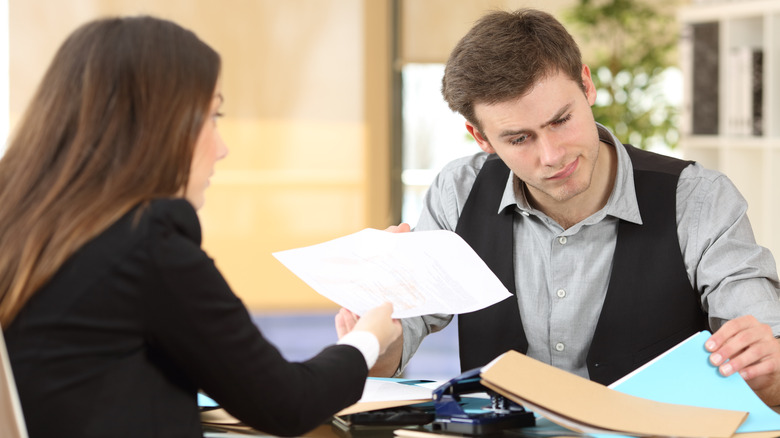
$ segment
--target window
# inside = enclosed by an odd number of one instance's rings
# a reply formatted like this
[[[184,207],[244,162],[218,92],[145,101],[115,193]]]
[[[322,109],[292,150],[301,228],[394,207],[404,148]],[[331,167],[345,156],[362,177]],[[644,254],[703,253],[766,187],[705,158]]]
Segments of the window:
[[[403,160],[402,183],[403,189],[402,221],[414,226],[420,214],[423,197],[428,187],[442,167],[453,159],[478,152],[479,148],[466,130],[463,117],[451,111],[441,95],[441,82],[444,72],[444,64],[405,64],[402,73],[403,88],[402,92]]]

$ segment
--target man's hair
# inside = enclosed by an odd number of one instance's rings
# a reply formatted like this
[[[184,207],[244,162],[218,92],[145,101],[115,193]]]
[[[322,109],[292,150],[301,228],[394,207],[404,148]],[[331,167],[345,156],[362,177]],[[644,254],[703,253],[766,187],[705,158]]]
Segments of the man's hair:
[[[186,189],[194,149],[201,128],[207,120],[221,65],[220,56],[193,33],[169,21],[142,16],[138,17],[100,19],[83,25],[71,34],[57,52],[0,163],[0,296],[0,324],[7,326],[24,304],[60,267],[70,255],[136,205],[142,205],[155,198],[175,196]]]
[[[582,63],[580,51],[575,41],[558,20],[548,13],[532,9],[521,9],[513,12],[495,11],[481,18],[453,49],[447,62],[442,83],[442,94],[452,110],[458,112],[480,130],[480,126],[474,112],[474,105],[478,103],[492,104],[505,101],[525,95],[536,82],[548,75],[562,72],[579,84],[584,89],[581,78]]]

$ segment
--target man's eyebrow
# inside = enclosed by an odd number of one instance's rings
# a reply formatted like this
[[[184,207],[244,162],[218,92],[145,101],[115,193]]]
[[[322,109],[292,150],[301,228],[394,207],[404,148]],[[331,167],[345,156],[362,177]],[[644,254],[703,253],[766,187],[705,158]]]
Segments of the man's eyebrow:
[[[499,138],[503,138],[510,137],[522,134],[527,134],[531,131],[527,129],[519,129],[517,130],[507,130],[503,131],[499,134]]]
[[[573,104],[574,103],[570,102],[565,105],[560,109],[547,121],[540,125],[540,128],[543,128],[547,126],[560,120],[563,115],[570,110]],[[503,131],[499,134],[499,138],[511,137],[522,134],[527,134],[531,132],[531,129],[520,128],[522,129],[507,130]]]
[[[540,128],[543,128],[561,119],[565,113],[569,111],[573,103],[571,102],[570,102],[564,106],[554,115],[546,122],[541,125]]]

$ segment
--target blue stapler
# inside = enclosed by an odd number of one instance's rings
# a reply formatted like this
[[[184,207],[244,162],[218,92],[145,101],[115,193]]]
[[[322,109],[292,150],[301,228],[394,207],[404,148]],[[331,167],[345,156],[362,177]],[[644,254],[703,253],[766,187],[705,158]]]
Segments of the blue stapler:
[[[486,435],[496,433],[506,429],[535,426],[535,419],[533,413],[526,410],[521,406],[482,385],[480,377],[480,369],[477,368],[463,373],[440,386],[434,390],[433,395],[435,410],[435,419],[431,425],[433,430],[470,435]],[[472,403],[465,403],[462,396],[477,393],[486,393],[491,396],[489,407],[486,399],[470,399],[481,401],[477,407]]]

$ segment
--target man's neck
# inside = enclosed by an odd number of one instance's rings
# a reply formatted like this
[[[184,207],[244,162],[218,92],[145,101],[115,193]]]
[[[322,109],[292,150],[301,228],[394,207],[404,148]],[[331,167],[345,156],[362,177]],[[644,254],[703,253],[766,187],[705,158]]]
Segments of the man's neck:
[[[598,160],[594,169],[590,187],[584,192],[573,198],[560,203],[550,202],[544,205],[534,202],[536,208],[542,211],[564,229],[567,229],[597,212],[605,206],[613,190],[617,172],[617,152],[613,146],[600,142],[600,148]]]

